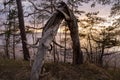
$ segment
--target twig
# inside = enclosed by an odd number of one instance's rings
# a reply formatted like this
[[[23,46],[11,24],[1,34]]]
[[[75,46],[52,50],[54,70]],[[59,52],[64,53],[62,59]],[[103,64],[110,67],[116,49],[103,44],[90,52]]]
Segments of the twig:
[[[33,6],[34,8],[40,12],[44,11],[49,13],[52,14],[52,12],[48,11],[50,10],[42,9],[38,9],[38,7],[36,7],[36,6],[32,1],[28,0]]]

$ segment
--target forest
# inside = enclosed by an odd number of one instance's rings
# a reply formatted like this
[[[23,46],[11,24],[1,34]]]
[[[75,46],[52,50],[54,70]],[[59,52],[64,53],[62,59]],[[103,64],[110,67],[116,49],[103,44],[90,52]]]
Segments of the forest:
[[[0,80],[120,80],[120,22],[120,0],[0,0]]]

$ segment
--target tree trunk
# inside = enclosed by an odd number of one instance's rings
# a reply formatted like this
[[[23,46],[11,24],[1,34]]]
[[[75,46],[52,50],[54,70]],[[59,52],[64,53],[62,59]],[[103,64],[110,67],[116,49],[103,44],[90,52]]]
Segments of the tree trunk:
[[[15,60],[16,59],[15,50],[15,35],[13,35],[13,59]],[[14,18],[14,23],[13,28],[14,32],[16,30],[15,25],[16,27],[15,22],[16,20]]]
[[[73,51],[73,64],[76,64],[74,65],[78,64],[82,64],[83,62],[83,53],[82,53],[79,39],[78,27],[77,20],[73,13],[64,2],[61,2],[61,5],[65,8],[61,11],[60,11],[64,16],[69,28],[71,37],[72,38],[73,46],[72,45]]]
[[[73,64],[76,64],[74,65],[79,64],[83,64],[83,54],[81,50],[79,39],[78,30],[78,26],[76,25],[77,26],[72,25],[75,24],[71,21],[72,22],[68,22],[69,27],[70,31],[70,33],[73,43],[73,47],[72,45],[73,51]]]
[[[54,42],[53,44],[53,48],[52,46],[53,50],[53,58],[55,64],[56,61],[56,46]],[[54,40],[55,42],[55,39]]]
[[[104,44],[105,44],[103,41],[101,48],[101,52],[99,58],[99,66],[101,66],[102,68],[103,64],[103,58],[105,46]]]
[[[5,28],[7,29],[7,31],[5,35],[5,39],[6,43],[5,44],[5,52],[6,56],[5,56],[8,60],[10,57],[9,51],[10,39],[10,29]]]
[[[72,37],[73,47],[72,45],[73,49],[73,64],[83,64],[83,53],[82,53],[79,39],[78,27],[77,20],[73,13],[74,12],[71,12],[68,8],[71,20],[67,20],[68,26],[70,31],[71,39]]]
[[[60,24],[64,18],[62,14],[61,16],[61,13],[55,12],[53,15],[46,24],[43,30],[42,37],[40,41],[39,40],[39,45],[38,50],[35,61],[34,61],[31,73],[31,78],[29,79],[34,80],[41,80],[39,78],[41,71],[42,65],[43,67],[43,63],[44,55],[45,57],[47,50],[48,52],[49,45],[52,41],[57,33],[57,31],[59,27]]]
[[[65,36],[65,40],[64,38],[65,43],[65,47],[64,56],[64,64],[66,61],[66,43],[67,45],[66,41],[67,43],[66,39],[67,40],[66,36],[67,38],[67,34],[66,25],[65,28],[65,34],[64,32]]]
[[[89,61],[92,63],[94,63],[94,59],[93,54],[92,46],[90,38],[90,35],[88,33],[88,41],[90,52],[89,54],[91,55],[87,57],[89,57]]]
[[[44,28],[43,27],[42,37],[40,41],[39,40],[39,45],[38,50],[35,61],[34,61],[32,69],[31,74],[30,80],[38,80],[42,79],[40,78],[39,77],[41,73],[41,69],[43,65],[43,61],[44,57],[45,56],[47,51],[48,51],[50,43],[52,42],[54,38],[57,33],[57,31],[59,27],[59,26],[63,19],[69,19],[69,17],[70,15],[71,19],[72,20],[67,21],[69,20],[66,20],[68,24],[69,28],[71,32],[71,36],[73,43],[73,57],[74,55],[73,62],[75,64],[82,64],[83,62],[83,57],[82,52],[80,46],[78,31],[78,27],[76,18],[75,17],[71,11],[70,13],[68,12],[67,14],[63,12],[65,11],[68,11],[69,9],[65,3],[64,2],[62,3],[61,4],[62,7],[59,6],[59,10],[55,11],[55,12],[52,16],[47,22]],[[68,16],[66,15],[70,14],[69,16]]]
[[[21,0],[16,0],[18,10],[18,14],[19,24],[20,33],[22,41],[22,46],[23,50],[24,60],[29,60],[30,56],[29,53],[26,42],[24,41],[28,40],[26,38],[25,28],[24,23],[24,19],[22,5]]]

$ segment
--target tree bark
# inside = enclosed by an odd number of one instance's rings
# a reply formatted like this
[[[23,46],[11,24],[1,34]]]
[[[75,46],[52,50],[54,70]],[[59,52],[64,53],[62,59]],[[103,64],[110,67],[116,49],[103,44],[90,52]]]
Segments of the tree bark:
[[[56,11],[46,24],[43,30],[42,37],[40,41],[39,40],[39,45],[38,50],[35,61],[34,61],[31,73],[31,78],[29,79],[34,80],[40,80],[39,75],[40,77],[41,69],[43,65],[44,55],[45,57],[47,50],[48,52],[49,45],[52,41],[57,33],[57,31],[59,27],[60,24],[64,18],[62,14],[61,16],[61,13],[57,12]]]
[[[43,65],[44,56],[45,56],[47,51],[48,51],[50,43],[52,42],[54,38],[57,33],[57,31],[59,27],[59,26],[63,19],[66,19],[67,22],[70,30],[71,32],[71,36],[73,43],[73,63],[76,64],[82,64],[83,62],[83,57],[80,45],[79,38],[78,29],[77,20],[72,12],[69,11],[69,9],[65,3],[63,2],[61,5],[60,9],[57,10],[47,22],[44,28],[43,29],[42,33],[42,37],[40,41],[39,40],[39,45],[37,54],[34,62],[33,65],[32,69],[31,74],[30,80],[38,80],[42,79],[40,78],[39,77],[41,73],[41,69]],[[64,11],[66,11],[68,12],[66,15],[66,12],[64,14]],[[68,20],[69,18],[70,15],[70,20]]]
[[[27,40],[26,37],[25,29],[24,20],[23,12],[21,0],[16,0],[18,10],[18,14],[19,24],[20,33],[22,41],[22,46],[23,50],[24,60],[29,60],[30,57],[28,47],[27,49],[27,45],[25,41]]]
[[[77,65],[78,64],[83,64],[83,54],[81,50],[79,39],[78,29],[77,20],[75,19],[72,20],[74,21],[67,21],[70,32],[71,38],[72,38],[73,46],[72,45],[73,51],[73,64]]]
[[[77,20],[75,16],[71,10],[67,7],[66,6],[67,11],[66,9],[68,15],[70,16],[70,20],[68,20],[66,19],[70,32],[71,37],[73,44],[72,49],[73,47],[73,64],[77,65],[78,64],[83,64],[83,55],[80,44],[79,37],[78,27]]]
[[[61,11],[60,9],[60,11],[64,16],[69,28],[71,37],[72,38],[73,46],[72,45],[73,51],[73,64],[77,65],[78,64],[83,64],[83,55],[80,44],[79,38],[78,27],[77,20],[74,14],[73,13],[64,2],[60,2],[60,4],[63,5],[61,6],[65,8]]]
[[[103,41],[101,48],[101,53],[100,53],[98,65],[102,67],[103,65],[103,59],[105,47],[104,43],[105,44]]]

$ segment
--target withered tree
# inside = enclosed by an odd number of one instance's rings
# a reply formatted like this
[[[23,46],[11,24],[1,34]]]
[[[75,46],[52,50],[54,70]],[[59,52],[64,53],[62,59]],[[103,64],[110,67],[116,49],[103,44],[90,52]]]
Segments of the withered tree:
[[[41,69],[43,65],[44,57],[46,54],[46,53],[49,49],[50,44],[53,40],[55,36],[56,35],[60,24],[63,20],[64,18],[67,23],[68,23],[69,29],[71,33],[70,33],[73,43],[73,64],[82,64],[83,62],[83,56],[80,46],[78,31],[77,19],[76,18],[73,13],[67,6],[64,2],[61,2],[57,5],[59,5],[56,10],[52,16],[47,22],[44,28],[43,27],[42,37],[39,41],[39,45],[37,54],[34,62],[33,65],[31,73],[31,75],[30,79],[33,80],[40,80],[40,77],[39,77],[41,74]]]

